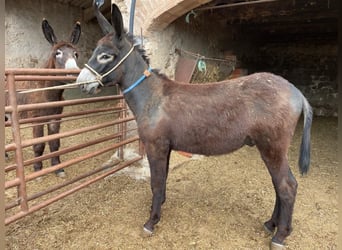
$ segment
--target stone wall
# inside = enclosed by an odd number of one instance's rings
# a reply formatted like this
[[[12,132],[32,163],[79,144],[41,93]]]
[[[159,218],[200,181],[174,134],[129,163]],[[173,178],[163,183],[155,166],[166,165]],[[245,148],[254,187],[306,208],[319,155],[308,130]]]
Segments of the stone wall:
[[[5,67],[42,67],[49,54],[50,48],[50,44],[46,41],[41,28],[42,18],[46,18],[55,31],[58,40],[68,40],[75,21],[81,21],[82,33],[78,46],[80,53],[79,66],[82,66],[86,59],[90,57],[92,50],[95,46],[97,41],[102,35],[95,20],[85,24],[82,19],[82,12],[80,8],[58,3],[52,0],[21,0],[11,1],[7,0],[5,4]]]
[[[271,71],[282,76],[291,82],[299,88],[309,100],[314,109],[315,115],[326,116],[337,116],[338,106],[337,70],[337,55],[338,45],[333,41],[306,41],[290,44],[273,44],[265,45],[261,51],[263,55],[263,60],[267,61],[264,65],[263,70]],[[261,64],[259,59],[254,65]]]
[[[265,40],[261,41],[258,35],[258,27],[239,27],[235,25],[229,26],[215,17],[215,13],[190,18],[190,24],[185,21],[184,9],[191,9],[190,3],[197,5],[207,1],[187,1],[183,0],[171,1],[165,1],[159,5],[152,0],[137,3],[135,26],[135,35],[143,34],[144,45],[151,62],[151,66],[159,69],[171,78],[174,78],[175,71],[178,55],[175,51],[176,47],[209,57],[223,58],[226,52],[230,52],[237,56],[240,66],[246,68],[249,73],[260,71],[268,71],[281,75],[293,83],[304,92],[313,106],[316,115],[337,116],[337,111],[337,39],[323,39],[319,38],[305,39],[298,41],[274,42]],[[82,24],[82,34],[79,45],[80,51],[79,67],[87,60],[101,35],[96,19],[89,23],[82,23],[82,11],[78,8],[61,4],[51,0],[20,0],[16,1],[6,1],[5,25],[6,29],[5,58],[6,67],[41,67],[47,57],[50,46],[45,39],[41,30],[41,22],[44,17],[48,19],[59,39],[67,39],[75,21],[80,20]],[[129,21],[130,0],[114,0],[123,12],[125,27],[128,28]],[[149,28],[156,25],[160,22],[169,22],[176,19],[165,28],[157,31]],[[151,9],[151,5],[156,7]],[[164,20],[167,16],[168,21]]]
[[[270,41],[266,38],[262,41],[252,36],[241,35],[238,40],[240,44],[234,43],[232,46],[240,62],[242,67],[247,68],[249,73],[264,71],[275,73],[283,77],[292,83],[302,91],[314,108],[315,115],[324,116],[337,116],[338,106],[337,70],[337,56],[338,46],[336,38],[326,37],[304,37],[298,40],[274,40]]]
[[[179,48],[210,57],[223,58],[226,52],[230,52],[237,56],[238,62],[238,66],[247,70],[249,74],[255,72],[271,72],[279,75],[290,81],[302,91],[313,107],[315,115],[324,116],[337,116],[338,104],[337,73],[337,53],[338,49],[337,38],[331,37],[303,37],[298,40],[267,40],[267,37],[262,40],[251,33],[245,32],[236,28],[229,29],[208,15],[204,18],[200,17],[193,19],[189,25],[183,16],[178,19],[162,31],[151,33],[148,38],[145,38],[145,46],[151,59],[152,67],[159,67],[169,77],[173,78],[178,57],[175,52],[175,48]]]

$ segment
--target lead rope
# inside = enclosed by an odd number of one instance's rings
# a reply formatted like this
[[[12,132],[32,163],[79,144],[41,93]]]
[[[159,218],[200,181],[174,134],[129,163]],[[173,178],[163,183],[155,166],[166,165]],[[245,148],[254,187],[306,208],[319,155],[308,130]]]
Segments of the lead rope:
[[[150,66],[148,69],[144,71],[143,75],[134,83],[130,86],[121,92],[124,94],[124,95],[128,93],[136,87],[148,77],[151,75],[152,69]]]

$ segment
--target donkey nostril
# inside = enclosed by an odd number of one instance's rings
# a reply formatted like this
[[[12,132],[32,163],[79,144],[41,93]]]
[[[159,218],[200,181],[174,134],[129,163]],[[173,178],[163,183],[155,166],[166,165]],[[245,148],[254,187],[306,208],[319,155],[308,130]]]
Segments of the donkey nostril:
[[[89,94],[95,94],[96,93],[96,89],[97,88],[93,87],[89,90]]]

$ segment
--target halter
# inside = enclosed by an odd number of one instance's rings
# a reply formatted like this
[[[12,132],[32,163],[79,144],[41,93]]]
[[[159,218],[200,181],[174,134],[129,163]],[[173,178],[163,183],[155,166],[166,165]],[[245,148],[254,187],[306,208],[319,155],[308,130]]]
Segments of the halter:
[[[100,74],[90,66],[87,64],[84,65],[87,69],[91,71],[96,77],[95,81],[96,80],[103,88],[104,84],[102,83],[102,79],[117,69],[128,57],[133,51],[135,47],[136,46],[140,44],[134,44],[125,56],[111,69],[102,75]],[[144,80],[148,77],[150,76],[152,70],[150,66],[148,69],[144,71],[143,75],[134,83],[129,87],[123,91],[123,94],[126,94],[132,90],[136,87]]]
[[[138,44],[134,44],[126,55],[111,69],[102,75],[100,74],[90,66],[87,64],[83,65],[92,72],[96,77],[96,81],[102,86],[104,86],[103,82],[102,84],[102,79],[111,73],[119,67],[127,58],[133,51],[134,49]]]

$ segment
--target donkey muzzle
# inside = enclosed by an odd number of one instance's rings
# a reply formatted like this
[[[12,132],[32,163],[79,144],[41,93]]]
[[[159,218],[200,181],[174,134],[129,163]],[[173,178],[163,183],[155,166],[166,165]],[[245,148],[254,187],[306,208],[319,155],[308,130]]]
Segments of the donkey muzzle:
[[[88,69],[87,68],[83,68],[78,76],[76,80],[77,83],[81,83],[80,87],[81,91],[90,94],[94,94],[98,93],[98,88],[100,84],[98,82],[95,75]],[[82,84],[83,83],[85,84]]]

